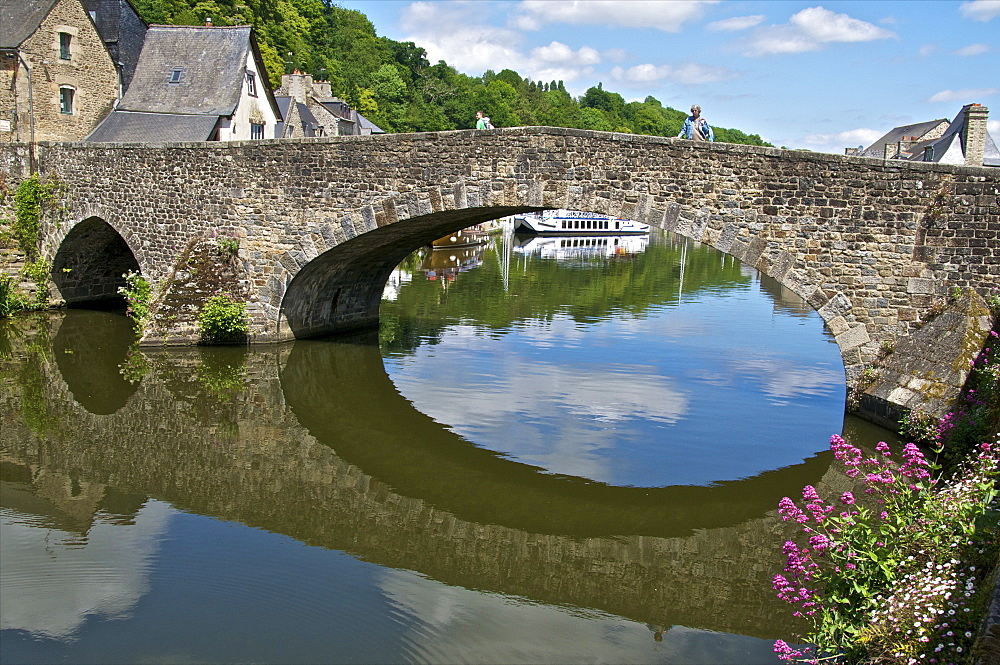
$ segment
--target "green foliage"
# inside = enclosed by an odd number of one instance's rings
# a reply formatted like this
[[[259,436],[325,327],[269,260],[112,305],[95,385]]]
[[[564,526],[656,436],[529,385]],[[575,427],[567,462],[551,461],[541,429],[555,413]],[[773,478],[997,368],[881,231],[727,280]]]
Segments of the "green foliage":
[[[41,211],[43,202],[49,195],[37,174],[33,174],[18,185],[15,196],[15,218],[12,231],[18,247],[28,261],[34,261],[38,255],[38,239]]]
[[[0,318],[7,317],[16,312],[27,308],[27,303],[24,297],[19,293],[13,280],[6,273],[0,273]]]
[[[938,428],[940,423],[939,419],[918,409],[914,409],[907,413],[901,420],[899,424],[899,434],[909,441],[930,446],[936,446],[938,442]]]
[[[122,275],[126,282],[125,286],[119,287],[118,291],[125,299],[127,303],[126,314],[132,319],[137,330],[141,332],[149,316],[149,310],[151,298],[151,286],[140,273],[130,271]]]
[[[226,258],[231,259],[237,256],[239,249],[239,240],[237,237],[229,235],[218,236],[217,243],[218,251]]]
[[[47,261],[38,257],[37,260],[26,262],[22,272],[27,277],[33,281],[36,285],[35,297],[32,301],[27,303],[27,307],[37,309],[45,307],[48,301],[50,295],[49,282],[51,267]]]
[[[282,74],[298,70],[330,83],[331,91],[388,132],[436,131],[473,128],[476,110],[483,110],[497,127],[544,125],[676,137],[687,114],[665,106],[653,98],[627,104],[621,94],[605,90],[600,83],[577,100],[568,94],[562,81],[533,82],[506,68],[498,73],[488,70],[478,77],[462,75],[442,60],[432,66],[425,50],[412,42],[400,42],[377,35],[374,27],[364,14],[338,6],[331,0],[135,0],[139,12],[148,22],[181,25],[202,25],[209,16],[217,26],[253,25],[270,82],[277,88]],[[715,128],[716,141],[768,145],[755,134],[749,135],[735,129]]]
[[[944,462],[952,465],[964,458],[981,442],[991,435],[1000,432],[1000,331],[994,329],[991,333],[986,346],[972,362],[971,370],[957,408],[942,419],[938,427],[938,443],[943,451]]]
[[[249,322],[246,312],[245,303],[236,300],[232,295],[224,293],[209,297],[198,316],[198,327],[200,332],[202,344],[229,344],[245,342],[249,327]]]
[[[205,356],[197,369],[197,377],[200,384],[214,397],[224,400],[229,400],[243,392],[246,387],[246,363],[245,356],[234,357],[228,356]]]
[[[850,477],[864,479],[866,499],[856,499],[853,492],[844,492],[836,503],[826,503],[811,486],[803,489],[802,508],[786,496],[778,509],[783,518],[801,524],[805,545],[788,540],[783,547],[787,560],[785,575],[775,575],[774,586],[780,598],[798,607],[796,614],[808,619],[812,628],[804,640],[812,646],[798,651],[779,639],[774,649],[784,660],[829,661],[839,663],[909,663],[940,654],[941,662],[956,662],[969,648],[976,626],[975,611],[991,589],[987,571],[997,552],[996,485],[1000,455],[996,443],[987,442],[967,459],[955,481],[946,484],[932,477],[933,467],[914,444],[907,444],[898,463],[887,444],[879,443],[876,454],[867,453],[834,436],[830,445]]]

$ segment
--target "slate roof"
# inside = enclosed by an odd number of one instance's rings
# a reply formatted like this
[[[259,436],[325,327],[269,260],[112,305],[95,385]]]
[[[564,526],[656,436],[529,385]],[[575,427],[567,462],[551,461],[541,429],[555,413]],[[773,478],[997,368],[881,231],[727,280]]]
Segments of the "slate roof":
[[[318,121],[306,105],[298,102],[295,102],[302,125],[303,131],[307,132],[306,136],[316,136],[316,129],[320,126]]]
[[[165,26],[155,25],[149,27],[133,79],[118,108],[122,110],[161,113],[211,115],[216,116],[231,115],[238,104],[245,79],[245,67],[251,47],[250,26],[217,27]],[[180,83],[169,83],[174,68],[183,68]],[[266,72],[258,72],[260,88],[266,88]]]
[[[37,30],[41,23],[51,10],[58,0],[3,0],[0,4],[0,48],[9,49],[18,47]]]
[[[360,127],[363,129],[368,129],[374,134],[378,134],[385,133],[383,130],[359,113],[357,115]]]
[[[301,134],[293,134],[293,138],[306,137],[316,137],[316,131],[320,126],[315,117],[306,105],[299,102],[295,102],[293,97],[289,96],[275,96],[281,116],[284,120],[278,122],[283,124],[289,122],[290,118],[294,120],[297,113],[298,128]],[[291,114],[292,104],[294,104],[295,114]]]
[[[206,141],[210,139],[220,116],[210,115],[189,115],[162,113],[134,112],[115,110],[85,139],[89,142],[156,142]]]
[[[895,127],[859,154],[859,156],[870,157],[883,158],[885,153],[885,146],[895,144],[907,137],[915,137],[919,138],[937,126],[942,122],[947,122],[945,118],[918,123],[905,126]]]

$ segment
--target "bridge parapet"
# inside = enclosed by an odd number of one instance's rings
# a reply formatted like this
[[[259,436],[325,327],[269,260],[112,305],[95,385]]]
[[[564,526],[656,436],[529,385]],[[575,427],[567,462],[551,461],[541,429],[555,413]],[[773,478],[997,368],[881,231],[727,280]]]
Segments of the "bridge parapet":
[[[74,274],[85,282],[90,272],[68,262],[103,253],[128,254],[163,296],[170,291],[180,258],[193,239],[228,232],[240,238],[239,267],[243,272],[254,340],[266,341],[340,332],[375,324],[384,279],[406,254],[440,236],[481,221],[523,211],[565,207],[638,219],[715,247],[779,280],[815,307],[838,340],[851,386],[885,346],[921,327],[936,301],[956,287],[969,287],[986,296],[1000,281],[1000,169],[889,161],[731,144],[704,144],[677,139],[558,128],[527,128],[256,142],[141,145],[97,144],[41,144],[36,152],[40,172],[64,183],[69,219],[43,223],[42,251],[53,263],[53,275]],[[124,243],[95,246],[94,234],[73,233],[78,224],[104,222]],[[15,181],[24,171],[23,156],[5,147],[0,162]],[[192,337],[167,329],[166,339],[190,344]]]

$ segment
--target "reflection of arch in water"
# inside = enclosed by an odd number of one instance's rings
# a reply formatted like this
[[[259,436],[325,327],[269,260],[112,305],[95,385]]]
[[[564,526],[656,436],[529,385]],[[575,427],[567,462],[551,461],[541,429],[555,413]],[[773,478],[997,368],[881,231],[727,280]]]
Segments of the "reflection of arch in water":
[[[139,265],[132,250],[124,238],[109,224],[99,217],[93,216],[84,219],[71,228],[61,242],[52,263],[52,279],[64,301],[71,306],[86,303],[90,306],[99,303],[107,303],[113,306],[124,303],[117,289],[126,284],[122,275],[130,271],[139,272]]]
[[[637,620],[775,637],[789,617],[770,591],[770,578],[779,568],[783,526],[774,516],[775,502],[743,496],[762,515],[721,529],[692,528],[722,521],[718,513],[741,508],[734,501],[682,516],[665,491],[642,504],[641,491],[630,491],[621,511],[604,493],[616,489],[586,484],[578,495],[557,492],[573,479],[551,478],[473,447],[413,410],[391,387],[376,349],[310,341],[247,353],[246,388],[228,403],[239,423],[238,438],[221,437],[219,427],[229,415],[177,398],[178,387],[188,386],[191,397],[206,394],[197,377],[204,350],[173,351],[160,362],[154,357],[135,397],[114,415],[98,417],[79,408],[47,354],[42,363],[46,402],[58,424],[58,437],[33,431],[21,412],[27,388],[11,382],[12,391],[0,391],[0,455],[16,464],[115,487],[126,493],[159,497],[181,509],[282,534],[313,546],[343,551],[379,565],[416,571],[445,583],[562,605],[590,607]],[[364,435],[362,422],[339,437],[356,465],[316,439],[292,410],[340,401],[344,412],[375,398],[393,400],[379,420],[403,419],[398,427],[371,427],[375,434],[404,432],[411,425],[434,428],[438,442],[384,444]],[[822,456],[805,464],[803,478],[760,491],[777,492],[785,485],[813,482],[825,496],[848,489]],[[628,535],[642,512],[652,514],[650,531],[678,531],[682,538]],[[325,415],[321,411],[307,418],[312,430],[337,444],[336,427],[316,425]],[[293,378],[308,379],[289,404]],[[534,516],[550,498],[560,511]],[[449,454],[466,454],[453,465],[443,465]],[[346,384],[357,396],[329,392]],[[548,528],[562,518],[572,520],[563,528]],[[523,496],[497,497],[496,492],[523,492]],[[357,464],[388,473],[383,479]],[[576,534],[613,533],[608,537],[581,537]],[[409,464],[417,466],[414,475],[399,469]],[[604,512],[588,519],[591,507]],[[339,375],[323,379],[332,368]]]
[[[296,341],[280,378],[287,404],[314,437],[333,448],[339,456],[407,496],[415,497],[470,522],[502,525],[535,533],[562,534],[578,537],[623,535],[684,536],[697,530],[734,526],[772,512],[782,497],[798,495],[804,483],[817,484],[829,466],[829,455],[817,455],[801,464],[767,472],[751,478],[703,487],[628,488],[549,473],[475,446],[417,410],[398,393],[386,373],[376,345],[344,345],[318,341]]]
[[[132,321],[124,315],[98,311],[78,310],[66,313],[59,326],[53,341],[56,364],[62,377],[77,403],[89,412],[98,415],[106,415],[118,411],[134,393],[137,387],[123,377],[120,370],[121,365],[127,360],[129,351],[136,338]]]

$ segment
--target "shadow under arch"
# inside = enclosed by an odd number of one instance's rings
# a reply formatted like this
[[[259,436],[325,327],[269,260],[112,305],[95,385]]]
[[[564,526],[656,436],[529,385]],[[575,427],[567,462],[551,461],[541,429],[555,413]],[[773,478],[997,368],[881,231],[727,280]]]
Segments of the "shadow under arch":
[[[129,350],[137,338],[132,320],[121,314],[83,309],[65,313],[52,341],[56,363],[64,382],[78,404],[91,414],[108,415],[116,412],[123,407],[138,388],[138,382],[133,384],[122,376],[119,368],[127,359]]]
[[[126,284],[123,273],[140,270],[137,259],[125,240],[112,226],[99,217],[92,216],[82,220],[69,230],[59,247],[52,264],[52,279],[62,298],[68,306],[108,307],[123,306],[124,302],[117,289]]]
[[[403,259],[415,250],[441,237],[472,225],[522,212],[543,210],[539,207],[484,207],[445,211],[424,215],[393,223],[356,236],[321,254],[306,264],[292,277],[283,297],[279,318],[294,338],[298,339],[336,334],[377,326],[382,292],[390,274]]]
[[[621,535],[686,536],[697,530],[739,525],[774,510],[783,496],[796,496],[805,482],[818,486],[833,458],[824,452],[800,464],[770,471],[746,479],[722,482],[712,486],[675,486],[656,488],[619,487],[575,477],[553,474],[476,446],[419,411],[397,391],[386,373],[378,345],[309,340],[295,342],[279,377],[285,400],[298,420],[318,441],[333,448],[338,456],[393,488],[396,493],[416,498],[469,522],[499,525],[529,532],[584,538]]]

